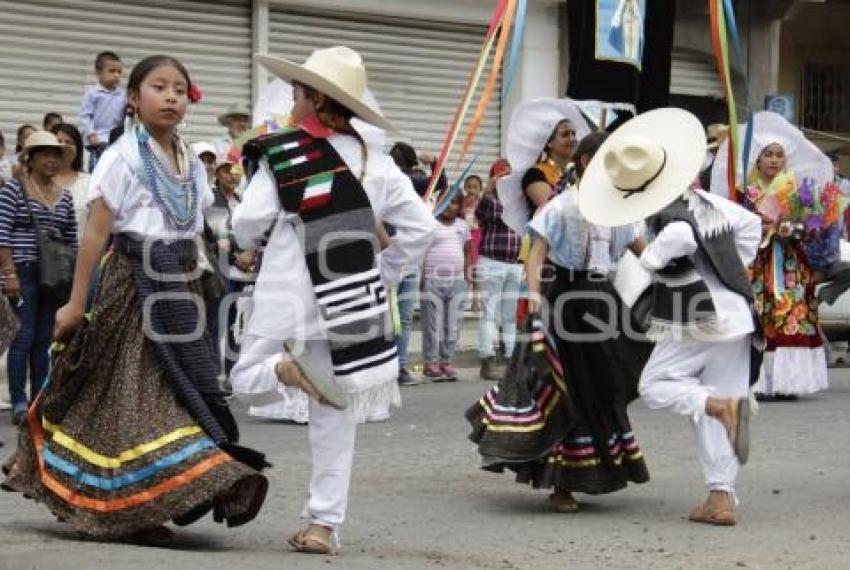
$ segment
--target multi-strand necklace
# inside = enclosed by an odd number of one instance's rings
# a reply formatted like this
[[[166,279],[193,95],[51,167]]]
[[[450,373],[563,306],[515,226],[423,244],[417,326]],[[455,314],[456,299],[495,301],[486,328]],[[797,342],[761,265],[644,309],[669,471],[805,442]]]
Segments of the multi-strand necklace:
[[[180,231],[191,230],[194,226],[199,198],[199,193],[195,179],[194,164],[191,160],[184,178],[175,174],[165,160],[161,157],[152,144],[150,134],[142,127],[138,127],[137,134],[138,143],[148,189],[150,190],[168,225]]]

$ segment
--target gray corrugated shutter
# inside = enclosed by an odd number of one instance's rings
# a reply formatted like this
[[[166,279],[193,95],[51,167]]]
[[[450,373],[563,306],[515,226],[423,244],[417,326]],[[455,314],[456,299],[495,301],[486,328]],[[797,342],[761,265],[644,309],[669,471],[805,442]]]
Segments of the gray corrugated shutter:
[[[700,52],[684,49],[674,49],[672,60],[671,81],[670,92],[675,94],[719,98],[724,96],[722,87],[716,65],[711,56]]]
[[[385,114],[400,131],[393,140],[403,140],[412,144],[417,150],[436,154],[440,149],[471,72],[478,58],[487,27],[440,22],[391,18],[360,14],[316,13],[286,10],[272,5],[269,34],[270,52],[302,63],[314,49],[343,44],[360,52],[366,62],[369,84]],[[473,172],[485,173],[500,151],[501,80],[466,161],[481,153]],[[448,171],[452,178],[459,173],[455,160],[449,160]]]
[[[216,116],[231,103],[238,101],[248,104],[250,97],[251,14],[249,0],[202,1],[198,0],[164,0],[115,2],[98,0],[0,0],[0,128],[7,138],[7,146],[14,146],[14,132],[19,123],[30,122],[39,127],[43,114],[49,111],[59,111],[68,122],[76,123],[83,85],[95,83],[93,58],[99,51],[110,50],[119,54],[126,66],[124,85],[131,66],[145,56],[162,53],[174,56],[181,61],[204,92],[204,101],[191,107],[187,118],[189,138],[198,140],[221,136],[224,130],[216,123]]]

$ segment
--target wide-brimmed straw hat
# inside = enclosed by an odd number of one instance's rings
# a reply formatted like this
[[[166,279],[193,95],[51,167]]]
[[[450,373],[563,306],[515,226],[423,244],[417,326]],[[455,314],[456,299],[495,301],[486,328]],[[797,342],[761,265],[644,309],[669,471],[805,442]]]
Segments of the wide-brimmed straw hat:
[[[706,126],[706,130],[708,145],[709,150],[716,150],[724,140],[728,137],[730,129],[728,125],[719,123],[713,123]]]
[[[272,73],[289,83],[295,82],[309,86],[345,107],[363,120],[385,130],[396,130],[390,121],[370,106],[367,100],[367,75],[365,66],[361,57],[356,51],[344,46],[337,46],[314,51],[303,65],[282,58],[264,54],[255,54],[254,59],[265,67]]]
[[[675,108],[662,108],[639,115],[624,124],[608,137],[589,164],[579,184],[578,202],[581,213],[589,222],[610,227],[631,224],[657,213],[682,195],[699,172],[705,157],[707,146],[704,129],[699,120],[689,112]]]
[[[229,106],[225,112],[217,117],[219,124],[226,127],[229,119],[236,117],[244,117],[245,119],[250,121],[251,117],[250,109],[243,103],[234,103]]]
[[[794,172],[799,182],[804,178],[811,178],[817,187],[827,183],[833,179],[834,175],[833,167],[828,157],[796,127],[779,114],[769,111],[760,111],[753,115],[753,134],[746,167],[749,173],[754,168],[759,157],[765,148],[772,144],[778,144],[783,148],[786,159],[786,169]],[[720,145],[712,168],[711,179],[711,192],[725,197],[729,196],[728,187],[728,163],[729,141],[725,140]],[[743,170],[744,166],[742,161],[738,160],[736,166],[737,170],[735,178],[736,186],[744,182]],[[739,127],[741,145],[746,140],[747,125],[742,123]]]
[[[563,121],[570,120],[576,131],[576,139],[579,141],[592,131],[576,103],[570,99],[540,98],[522,102],[513,111],[509,125],[506,146],[506,156],[513,173],[500,179],[497,185],[497,192],[503,207],[503,221],[515,232],[523,234],[529,218],[528,206],[523,192],[521,183],[526,171],[537,163],[556,127]]]
[[[24,143],[20,156],[21,163],[25,161],[31,156],[33,151],[42,148],[59,148],[63,155],[64,159],[69,160],[75,155],[76,150],[73,146],[61,144],[55,135],[49,131],[37,130],[28,137]]]

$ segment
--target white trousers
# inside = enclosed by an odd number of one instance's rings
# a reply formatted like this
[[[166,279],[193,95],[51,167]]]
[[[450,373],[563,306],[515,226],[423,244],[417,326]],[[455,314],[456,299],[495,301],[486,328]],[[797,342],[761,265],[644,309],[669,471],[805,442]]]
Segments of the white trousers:
[[[313,523],[331,527],[335,530],[345,520],[353,459],[356,431],[356,422],[352,414],[319,404],[310,398],[308,434],[311,448],[312,472],[309,488],[309,496],[301,516]],[[230,379],[236,396],[252,405],[265,405],[280,401],[282,394],[278,389],[279,383],[274,370],[275,364],[281,360],[282,341],[258,336],[244,335],[239,359],[232,371]],[[310,353],[332,375],[332,366],[327,342],[323,340],[308,341]],[[287,390],[301,392],[292,387]]]
[[[696,445],[706,484],[709,490],[733,493],[739,464],[722,423],[704,413],[707,397],[744,397],[748,395],[749,377],[750,335],[721,342],[692,342],[664,341],[657,344],[643,372],[639,385],[639,390],[643,400],[650,409],[668,409],[675,413],[689,417],[695,426]]]

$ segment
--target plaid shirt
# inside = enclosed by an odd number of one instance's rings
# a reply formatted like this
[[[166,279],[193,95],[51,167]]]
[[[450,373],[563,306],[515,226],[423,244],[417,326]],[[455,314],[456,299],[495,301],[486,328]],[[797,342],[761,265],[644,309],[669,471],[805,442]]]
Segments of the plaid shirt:
[[[522,237],[509,228],[502,220],[503,206],[498,199],[486,196],[481,197],[475,212],[475,216],[478,221],[481,232],[481,240],[479,248],[479,255],[502,262],[516,263],[522,241]]]

